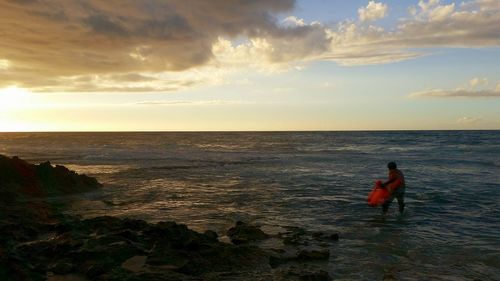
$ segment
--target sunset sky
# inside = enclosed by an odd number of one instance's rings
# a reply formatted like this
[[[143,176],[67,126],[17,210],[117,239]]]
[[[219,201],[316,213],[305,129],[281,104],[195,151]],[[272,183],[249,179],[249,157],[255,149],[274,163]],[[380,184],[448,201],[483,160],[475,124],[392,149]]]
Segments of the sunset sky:
[[[0,0],[0,131],[179,131],[232,130],[348,130],[453,129],[500,129],[500,0],[429,1],[255,0]]]

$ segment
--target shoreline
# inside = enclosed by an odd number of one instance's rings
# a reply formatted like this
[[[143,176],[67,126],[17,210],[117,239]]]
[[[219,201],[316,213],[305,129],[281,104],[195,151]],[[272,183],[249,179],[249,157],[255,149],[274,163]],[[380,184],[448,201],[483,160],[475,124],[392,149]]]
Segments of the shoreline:
[[[307,239],[311,236],[318,241],[338,241],[338,234],[310,233],[303,229],[295,228],[281,234],[272,236],[264,233],[259,227],[240,222],[226,232],[232,243],[220,242],[217,233],[208,230],[201,234],[173,221],[153,224],[142,220],[104,216],[87,219],[61,214],[65,206],[52,204],[43,199],[57,194],[64,195],[90,191],[102,187],[95,179],[75,173],[62,166],[53,166],[48,162],[34,165],[15,157],[0,156],[0,174],[3,203],[0,211],[0,276],[2,280],[250,280],[331,280],[330,274],[313,263],[329,261],[329,249],[309,249]],[[279,239],[293,251],[285,251],[281,249],[263,249],[256,244],[267,239]]]

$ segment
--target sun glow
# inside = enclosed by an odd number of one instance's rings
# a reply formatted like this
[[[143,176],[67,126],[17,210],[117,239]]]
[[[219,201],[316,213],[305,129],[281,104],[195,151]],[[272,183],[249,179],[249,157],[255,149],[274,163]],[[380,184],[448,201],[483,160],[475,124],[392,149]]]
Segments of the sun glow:
[[[11,87],[0,89],[0,110],[5,111],[27,107],[30,103],[30,98],[31,94],[27,90],[20,88],[16,86],[11,86]]]

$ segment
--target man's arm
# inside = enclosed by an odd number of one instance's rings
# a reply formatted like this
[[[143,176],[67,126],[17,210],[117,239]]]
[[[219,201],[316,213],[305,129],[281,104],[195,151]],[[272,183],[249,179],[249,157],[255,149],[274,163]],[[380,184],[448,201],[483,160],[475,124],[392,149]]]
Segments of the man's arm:
[[[382,187],[386,187],[389,184],[395,182],[398,178],[398,177],[397,173],[391,171],[390,173],[389,171],[388,181],[385,181],[387,182],[381,184]]]
[[[381,187],[384,187],[389,184],[397,180],[397,178],[395,177],[391,179],[390,179],[384,183],[380,184],[383,186]]]

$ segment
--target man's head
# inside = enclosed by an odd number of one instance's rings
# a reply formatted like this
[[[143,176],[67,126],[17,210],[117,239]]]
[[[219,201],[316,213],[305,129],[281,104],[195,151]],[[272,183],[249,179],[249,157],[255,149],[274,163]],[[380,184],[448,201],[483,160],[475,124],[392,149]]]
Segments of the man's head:
[[[387,164],[387,168],[390,170],[397,169],[397,166],[395,162],[390,162]]]

